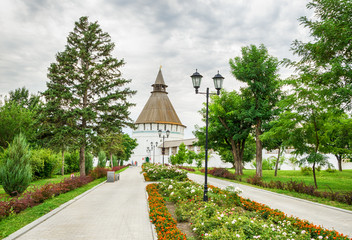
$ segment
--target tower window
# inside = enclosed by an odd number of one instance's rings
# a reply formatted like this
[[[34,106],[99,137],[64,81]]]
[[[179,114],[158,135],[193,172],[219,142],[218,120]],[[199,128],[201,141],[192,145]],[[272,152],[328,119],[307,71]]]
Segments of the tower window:
[[[150,130],[152,130],[152,123],[150,123]]]

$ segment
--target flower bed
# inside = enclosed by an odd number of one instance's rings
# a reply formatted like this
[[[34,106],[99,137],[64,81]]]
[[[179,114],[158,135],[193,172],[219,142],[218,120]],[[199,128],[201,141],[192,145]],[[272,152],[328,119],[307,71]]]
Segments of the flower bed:
[[[185,240],[186,236],[177,228],[176,221],[173,219],[166,206],[163,197],[159,193],[157,189],[156,184],[151,184],[146,187],[149,196],[148,197],[150,212],[149,214],[151,221],[154,225],[158,235],[158,239],[163,240],[161,239],[170,240]]]
[[[291,180],[287,182],[276,181],[264,182],[260,177],[254,176],[247,179],[247,183],[266,188],[279,189],[300,193],[306,194],[317,197],[323,198],[327,198],[334,201],[340,202],[345,204],[352,205],[352,192],[345,192],[347,193],[337,192],[317,191],[313,185],[308,185],[303,182],[299,182]],[[213,168],[208,170],[208,174],[215,176],[233,180],[242,181],[241,176],[236,175],[230,172],[224,168]],[[206,171],[202,168],[201,171],[203,173]]]
[[[192,172],[195,172],[195,169],[193,168],[182,166],[177,166],[177,168],[185,170]]]
[[[154,164],[147,163],[142,165],[142,168],[144,172],[144,176],[146,181],[158,181],[164,179],[173,179],[177,180],[182,181],[187,179],[187,172],[183,170],[181,170],[173,166],[166,166],[155,164]]]
[[[225,190],[210,186],[209,189],[209,202],[203,202],[202,197],[203,187],[191,181],[181,182],[167,180],[157,186],[161,195],[176,204],[176,213],[178,221],[183,221],[190,222],[193,230],[199,239],[286,239],[297,239],[301,240],[322,239],[350,239],[337,232],[325,229],[294,217],[289,217],[281,211],[274,210],[262,204],[242,198],[238,195],[239,189],[230,188]],[[165,213],[165,209],[159,212]],[[159,201],[162,201],[159,195]]]
[[[67,178],[58,183],[48,183],[40,187],[36,187],[34,186],[32,190],[25,193],[17,197],[11,198],[6,201],[0,201],[0,219],[8,216],[11,214],[16,214],[24,210],[29,207],[33,207],[42,203],[46,200],[67,192],[71,191],[84,185],[87,184],[96,179],[107,176],[107,169],[98,167],[91,171],[90,175],[86,176]]]
[[[317,191],[316,188],[312,185],[308,185],[303,182],[298,182],[291,180],[287,182],[276,181],[264,182],[261,178],[254,176],[253,177],[249,177],[247,180],[248,183],[266,188],[271,188],[287,190],[292,192],[296,192],[306,194],[317,197],[326,198],[330,199],[331,200],[336,201],[350,205],[352,205],[352,192],[343,193],[341,192],[337,192]]]

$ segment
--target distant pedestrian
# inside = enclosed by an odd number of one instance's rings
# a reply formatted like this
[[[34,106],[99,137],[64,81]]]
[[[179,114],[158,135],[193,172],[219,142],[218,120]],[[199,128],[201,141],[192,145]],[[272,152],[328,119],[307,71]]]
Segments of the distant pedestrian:
[[[138,166],[138,164],[136,160],[135,162],[135,166]]]
[[[70,173],[72,174],[70,176],[72,180],[74,177],[74,173]]]

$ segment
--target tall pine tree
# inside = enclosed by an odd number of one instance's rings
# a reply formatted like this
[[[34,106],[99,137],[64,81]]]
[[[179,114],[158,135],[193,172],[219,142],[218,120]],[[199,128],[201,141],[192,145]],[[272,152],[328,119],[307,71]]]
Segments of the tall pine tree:
[[[85,150],[97,141],[103,131],[119,132],[123,126],[132,126],[132,121],[129,116],[129,107],[134,106],[128,100],[135,92],[128,88],[123,87],[132,81],[121,78],[121,72],[119,69],[125,64],[123,59],[119,60],[111,55],[115,46],[108,33],[102,31],[102,30],[97,22],[92,23],[88,21],[88,17],[84,16],[79,19],[75,24],[73,32],[69,33],[65,50],[56,54],[56,62],[51,64],[49,68],[48,77],[50,81],[46,83],[48,88],[43,94],[45,97],[48,108],[46,114],[49,122],[53,119],[60,119],[57,123],[57,127],[63,129],[63,131],[56,131],[58,138],[64,132],[68,130],[74,139],[77,146],[80,150],[80,172],[81,176],[85,176]],[[56,124],[54,120],[52,124]]]

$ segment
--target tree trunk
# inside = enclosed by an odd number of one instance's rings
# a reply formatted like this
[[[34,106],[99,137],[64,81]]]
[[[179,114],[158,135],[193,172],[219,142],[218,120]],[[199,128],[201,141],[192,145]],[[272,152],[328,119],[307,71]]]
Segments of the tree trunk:
[[[259,137],[261,134],[261,120],[259,119],[257,119],[256,130],[256,174],[258,177],[262,177],[262,143]]]
[[[278,167],[280,158],[281,148],[280,146],[278,149],[278,154],[276,163],[275,168],[275,178],[277,175]]]
[[[113,165],[112,154],[111,152],[110,155],[110,159],[111,167],[115,167]]]
[[[315,169],[315,161],[313,164],[313,173],[314,181],[316,189],[318,189],[316,178]]]
[[[85,172],[85,144],[82,144],[84,145],[80,147],[80,176],[84,176],[86,175]]]
[[[342,171],[342,155],[335,155],[335,156],[337,159],[338,163],[338,167],[339,171]]]
[[[242,165],[241,164],[241,160],[242,160],[240,156],[239,146],[235,145],[237,144],[232,140],[230,142],[231,144],[232,152],[234,159],[235,174],[238,175],[243,175]]]
[[[62,150],[62,164],[61,173],[63,177],[64,175],[64,166],[65,162],[64,157],[64,152],[66,151]]]

